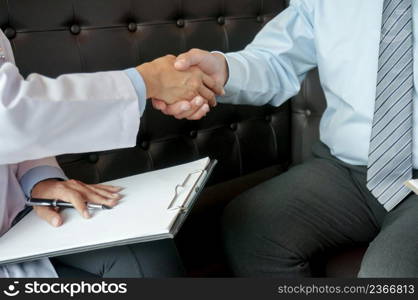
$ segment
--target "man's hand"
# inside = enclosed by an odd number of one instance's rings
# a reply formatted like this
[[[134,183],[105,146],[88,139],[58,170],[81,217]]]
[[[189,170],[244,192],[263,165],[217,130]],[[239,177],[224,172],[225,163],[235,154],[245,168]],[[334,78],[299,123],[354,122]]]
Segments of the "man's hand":
[[[58,199],[72,203],[79,213],[85,218],[90,218],[90,214],[87,208],[87,203],[89,202],[99,204],[103,204],[111,207],[115,206],[122,197],[119,193],[122,189],[119,187],[104,185],[88,185],[76,180],[60,181],[53,179],[40,182],[32,189],[32,198]],[[63,221],[58,209],[50,207],[35,206],[34,209],[37,215],[55,227],[62,225]]]
[[[223,87],[228,79],[228,70],[226,61],[224,56],[218,53],[212,53],[197,49],[193,49],[188,52],[180,55],[176,59],[174,66],[179,71],[184,71],[194,67],[198,67],[202,71],[213,79],[217,85]],[[168,105],[161,100],[153,99],[153,107],[168,115],[172,115],[178,119],[186,118],[190,120],[196,120],[202,118],[209,111],[209,107],[206,101],[194,101],[192,104],[188,105],[184,102]],[[221,96],[225,93],[222,88]]]
[[[168,104],[173,104],[180,101],[190,101],[199,95],[208,101],[211,106],[216,103],[215,95],[222,93],[222,87],[211,77],[202,72],[199,68],[195,67],[187,68],[187,70],[176,70],[174,67],[176,57],[168,54],[167,56],[159,58],[149,63],[146,63],[137,67],[145,82],[147,89],[147,98],[151,98],[164,100]]]
[[[194,66],[197,67],[215,80],[217,84],[223,87],[225,85],[228,78],[228,71],[227,64],[225,58],[222,54],[217,53],[213,53],[206,51],[198,49],[193,49],[188,52],[182,54],[178,56],[175,62],[175,68],[180,71],[184,71]]]

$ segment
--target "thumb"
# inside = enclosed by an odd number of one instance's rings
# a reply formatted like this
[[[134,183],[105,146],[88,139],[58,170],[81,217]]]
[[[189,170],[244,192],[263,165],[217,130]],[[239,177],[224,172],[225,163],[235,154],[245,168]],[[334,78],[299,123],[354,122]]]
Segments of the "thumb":
[[[49,207],[35,206],[34,209],[37,215],[41,218],[46,221],[51,225],[55,227],[57,227],[61,226],[63,222],[61,216],[58,211],[54,210],[54,208]]]
[[[194,66],[198,65],[207,57],[208,53],[208,52],[201,50],[197,49],[193,49],[188,52],[182,54],[177,57],[174,66],[178,71],[184,71],[188,69],[192,66]]]

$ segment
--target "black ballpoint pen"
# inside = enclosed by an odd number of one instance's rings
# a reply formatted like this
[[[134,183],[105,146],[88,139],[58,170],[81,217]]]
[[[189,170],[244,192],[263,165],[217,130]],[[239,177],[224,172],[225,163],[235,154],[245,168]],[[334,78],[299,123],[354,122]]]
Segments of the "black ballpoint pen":
[[[41,206],[54,207],[58,207],[75,208],[72,203],[67,202],[57,199],[48,199],[30,198],[26,203],[27,206]],[[106,205],[97,204],[87,203],[87,208],[92,209],[111,209],[111,207]]]

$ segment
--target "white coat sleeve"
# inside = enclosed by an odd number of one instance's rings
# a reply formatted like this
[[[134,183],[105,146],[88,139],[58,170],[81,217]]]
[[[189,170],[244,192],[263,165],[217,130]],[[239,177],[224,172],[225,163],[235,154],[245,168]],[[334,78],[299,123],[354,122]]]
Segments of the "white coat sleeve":
[[[76,74],[64,75],[54,79],[36,74],[32,74],[25,80],[20,74],[16,66],[11,63],[0,64],[0,165],[9,164],[68,153],[77,153],[131,147],[135,145],[140,120],[137,94],[128,76],[122,71],[103,72],[87,74]]]

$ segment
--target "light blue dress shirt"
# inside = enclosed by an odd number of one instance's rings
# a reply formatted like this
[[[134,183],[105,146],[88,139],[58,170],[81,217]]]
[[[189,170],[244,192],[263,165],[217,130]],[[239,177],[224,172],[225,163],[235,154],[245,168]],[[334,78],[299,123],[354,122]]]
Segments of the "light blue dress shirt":
[[[126,75],[128,76],[132,83],[134,87],[138,97],[139,104],[140,116],[142,117],[146,107],[146,86],[144,81],[142,77],[138,71],[134,68],[130,68],[130,69],[125,70]]]
[[[292,0],[289,7],[267,24],[250,44],[243,51],[226,54],[230,76],[225,88],[227,96],[219,98],[219,102],[240,104],[261,105],[268,103],[278,106],[299,92],[301,82],[309,70],[318,67],[322,86],[327,100],[327,106],[320,123],[320,138],[331,150],[332,154],[345,162],[355,165],[367,165],[369,145],[375,102],[379,50],[383,4],[384,0]],[[413,0],[414,37],[414,99],[417,100],[418,58],[417,36],[418,24],[418,0]],[[418,141],[417,130],[418,106],[414,100],[414,137],[413,150],[414,168],[418,168]]]
[[[53,179],[66,180],[68,179],[60,168],[55,167],[51,166],[38,166],[28,171],[20,180],[20,184],[27,198],[31,197],[31,192],[34,186],[38,183],[45,180],[49,179]],[[143,78],[135,68],[124,70],[129,79],[130,79],[137,94],[139,103],[140,116],[142,116],[144,112],[146,105],[146,87]]]
[[[38,183],[45,180],[49,179],[53,179],[66,180],[68,179],[64,173],[60,168],[51,166],[38,166],[31,169],[21,178],[20,183],[21,187],[27,198],[31,198],[31,192],[34,186]]]

